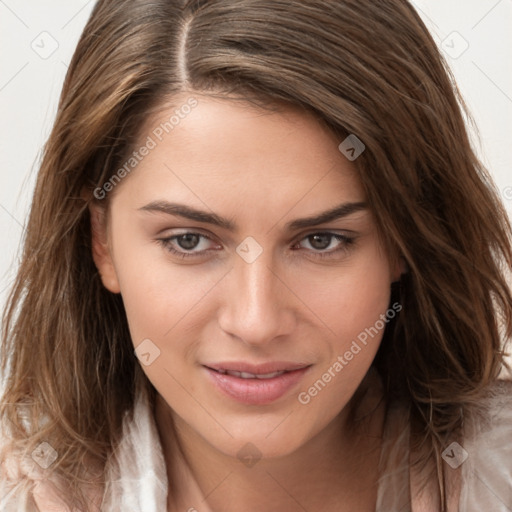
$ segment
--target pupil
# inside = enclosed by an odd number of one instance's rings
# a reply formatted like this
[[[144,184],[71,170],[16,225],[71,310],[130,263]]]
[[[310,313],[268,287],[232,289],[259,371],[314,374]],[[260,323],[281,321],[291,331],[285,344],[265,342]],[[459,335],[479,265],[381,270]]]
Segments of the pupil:
[[[327,234],[318,234],[310,236],[310,242],[312,246],[313,247],[320,250],[328,247],[330,243],[331,239],[331,235]]]
[[[189,250],[194,248],[197,246],[198,242],[198,235],[194,234],[184,234],[186,235],[182,235],[177,239],[179,244],[181,248]]]

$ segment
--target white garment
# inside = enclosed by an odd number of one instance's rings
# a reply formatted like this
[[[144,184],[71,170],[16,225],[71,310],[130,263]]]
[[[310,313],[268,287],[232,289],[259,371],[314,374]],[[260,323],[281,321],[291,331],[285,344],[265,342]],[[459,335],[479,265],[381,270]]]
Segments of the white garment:
[[[462,485],[459,506],[452,512],[512,512],[512,381],[498,381],[490,387],[486,403],[487,417],[472,418],[466,425],[468,433],[462,446],[469,456],[462,465]],[[143,393],[136,399],[134,419],[131,423],[124,420],[122,442],[108,466],[108,483],[101,511],[106,512],[166,512],[168,484],[166,468],[156,424],[147,396]],[[387,415],[380,465],[383,472],[379,484],[376,512],[438,512],[411,499],[409,476],[409,432],[407,411],[398,406],[391,406]],[[54,504],[43,489],[35,502],[29,489],[19,483],[5,480],[0,483],[0,512],[68,512],[67,508]],[[41,471],[32,471],[33,482],[43,478]],[[449,454],[457,457],[461,454],[456,451]],[[453,471],[447,464],[446,471]]]
[[[512,381],[499,380],[489,387],[483,413],[465,419],[465,435],[462,444],[448,445],[443,453],[447,453],[445,460],[456,466],[467,456],[465,460],[460,464],[461,482],[460,496],[457,505],[448,508],[448,512],[512,512]],[[381,477],[379,483],[378,498],[376,512],[438,512],[436,508],[425,506],[418,501],[413,493],[411,499],[409,455],[409,433],[408,412],[398,405],[394,405],[389,409],[387,417],[380,463]],[[448,477],[455,470],[446,462],[442,462]]]

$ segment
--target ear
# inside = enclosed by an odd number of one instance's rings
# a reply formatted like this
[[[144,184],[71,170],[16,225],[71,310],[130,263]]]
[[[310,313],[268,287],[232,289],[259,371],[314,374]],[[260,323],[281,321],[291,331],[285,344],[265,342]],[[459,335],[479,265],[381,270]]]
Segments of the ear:
[[[110,247],[108,242],[107,227],[106,208],[98,205],[90,203],[89,209],[91,221],[92,253],[93,259],[98,270],[103,284],[111,293],[120,293],[120,287],[113,261]]]
[[[396,257],[393,264],[392,278],[393,282],[399,281],[402,275],[408,272],[409,268],[404,258],[400,255],[401,256]]]

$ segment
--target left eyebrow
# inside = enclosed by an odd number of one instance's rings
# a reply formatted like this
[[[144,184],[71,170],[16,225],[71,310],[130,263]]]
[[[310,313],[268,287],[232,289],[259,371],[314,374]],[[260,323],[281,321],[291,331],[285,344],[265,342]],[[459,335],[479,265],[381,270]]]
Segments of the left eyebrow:
[[[360,211],[368,209],[367,203],[363,202],[355,202],[351,203],[344,203],[325,212],[307,218],[297,219],[286,224],[285,229],[292,231],[312,227],[339,219]]]
[[[205,223],[212,224],[231,231],[238,231],[238,226],[230,220],[224,218],[214,213],[196,209],[186,205],[159,200],[150,203],[140,208],[141,211],[154,212],[158,212],[173,216],[180,216],[195,221]],[[313,216],[294,220],[285,225],[285,229],[289,231],[293,231],[306,228],[333,221],[350,215],[357,212],[368,209],[367,203],[363,202],[354,202],[350,203],[344,203],[338,206]]]

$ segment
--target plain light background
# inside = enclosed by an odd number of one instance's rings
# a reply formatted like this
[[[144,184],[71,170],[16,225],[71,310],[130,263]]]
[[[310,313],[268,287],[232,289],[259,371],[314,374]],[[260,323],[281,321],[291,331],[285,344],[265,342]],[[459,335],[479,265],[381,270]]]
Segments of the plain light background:
[[[0,0],[0,110],[1,114],[0,159],[0,226],[1,240],[0,263],[0,309],[3,305],[14,276],[23,227],[27,217],[40,156],[40,151],[50,132],[66,70],[82,30],[94,5],[95,0]],[[512,143],[510,139],[512,132],[512,47],[510,35],[512,24],[512,0],[414,0],[414,4],[446,55],[463,95],[478,126],[480,139],[474,138],[478,153],[493,175],[507,209],[512,215]]]

